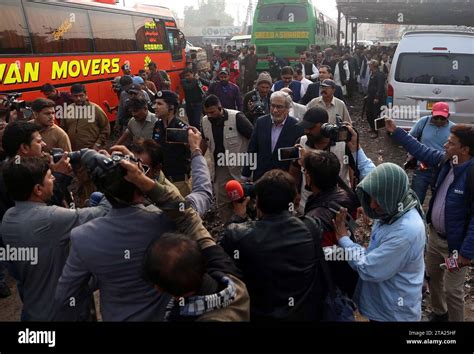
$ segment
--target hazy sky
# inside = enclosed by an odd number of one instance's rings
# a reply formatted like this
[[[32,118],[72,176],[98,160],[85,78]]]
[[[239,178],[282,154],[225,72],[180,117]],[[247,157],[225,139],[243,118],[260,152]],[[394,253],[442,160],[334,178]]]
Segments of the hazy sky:
[[[168,7],[177,12],[179,17],[183,17],[183,11],[185,6],[193,6],[197,7],[198,0],[126,0],[126,4],[130,5],[135,1],[143,3],[156,4],[163,6]],[[234,16],[235,21],[239,20],[243,21],[246,15],[248,4],[248,0],[225,0],[226,8],[226,12]],[[336,19],[337,17],[336,0],[313,0],[313,2],[320,10],[331,18]],[[256,4],[258,0],[254,0],[254,4]],[[240,16],[236,16],[238,12]]]

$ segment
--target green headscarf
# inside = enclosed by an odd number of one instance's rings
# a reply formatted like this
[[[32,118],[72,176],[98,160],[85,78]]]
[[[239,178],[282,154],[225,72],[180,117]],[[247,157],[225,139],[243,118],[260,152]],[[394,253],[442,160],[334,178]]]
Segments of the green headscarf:
[[[407,175],[403,169],[397,165],[392,163],[383,163],[375,168],[369,175],[362,180],[357,187],[356,192],[366,215],[373,219],[380,219],[384,223],[391,224],[410,210],[416,208],[423,218],[423,213],[421,205],[414,191],[409,188],[409,180]],[[377,214],[370,206],[371,197],[373,197],[385,212],[383,215]]]

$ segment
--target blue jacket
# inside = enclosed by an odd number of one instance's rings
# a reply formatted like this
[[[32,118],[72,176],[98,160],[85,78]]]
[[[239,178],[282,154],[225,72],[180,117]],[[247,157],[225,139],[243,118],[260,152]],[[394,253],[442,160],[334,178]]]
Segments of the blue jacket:
[[[472,200],[467,201],[465,196],[467,189],[466,181],[468,171],[474,163],[474,158],[460,165],[454,165],[454,182],[449,186],[446,198],[445,217],[445,227],[448,245],[450,252],[456,250],[464,257],[468,259],[474,259],[474,213],[471,213],[471,219],[467,220],[468,215],[467,208],[470,207],[474,212],[474,204]],[[449,172],[451,167],[451,162],[447,160],[444,152],[429,148],[419,142],[414,138],[398,127],[392,136],[399,143],[412,155],[418,160],[427,162],[430,166],[436,166],[440,165],[427,217],[427,222],[431,224],[431,217],[433,205],[438,189],[438,188]],[[467,231],[463,230],[467,224]]]
[[[301,99],[301,82],[294,80],[292,80],[289,86],[290,90],[291,88],[292,94],[293,102],[299,102]],[[281,80],[274,83],[274,92],[280,91],[284,86],[284,82],[285,81]]]
[[[354,296],[354,301],[358,304],[361,314],[374,321],[421,321],[422,288],[424,273],[424,266],[423,253],[426,239],[425,228],[422,218],[416,209],[412,209],[397,220],[392,224],[382,224],[377,220],[374,224],[369,245],[367,249],[355,243],[348,236],[340,238],[339,243],[345,250],[348,257],[349,265],[358,272],[360,278]]]
[[[297,139],[304,135],[304,129],[296,125],[299,121],[295,118],[288,116],[287,118],[273,152],[271,150],[271,143],[272,121],[271,115],[266,115],[257,119],[248,147],[248,153],[257,153],[257,167],[253,174],[253,182],[257,181],[264,173],[273,169],[280,169],[288,171],[290,166],[290,161],[278,161],[278,148],[289,147],[294,146]],[[250,177],[252,172],[247,165],[243,169],[242,175],[246,177]]]

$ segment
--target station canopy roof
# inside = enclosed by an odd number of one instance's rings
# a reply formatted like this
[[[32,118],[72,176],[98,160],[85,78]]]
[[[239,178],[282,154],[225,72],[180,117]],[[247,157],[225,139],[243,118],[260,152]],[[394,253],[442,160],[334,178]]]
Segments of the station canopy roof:
[[[336,0],[338,9],[345,15],[357,19],[357,23],[376,23],[408,25],[445,25],[474,26],[474,0]]]

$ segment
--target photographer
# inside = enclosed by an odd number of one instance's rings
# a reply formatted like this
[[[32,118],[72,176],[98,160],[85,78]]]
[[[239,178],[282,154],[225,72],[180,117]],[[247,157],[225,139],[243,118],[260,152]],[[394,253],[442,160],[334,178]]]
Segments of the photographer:
[[[166,178],[161,182],[156,182],[145,175],[142,164],[123,146],[116,146],[111,150],[122,153],[110,164],[103,161],[103,157],[91,159],[91,163],[87,163],[89,170],[95,171],[90,176],[99,189],[112,204],[112,210],[104,217],[80,226],[73,230],[71,237],[71,251],[59,282],[56,294],[56,302],[58,306],[58,320],[77,318],[77,309],[70,304],[70,299],[80,297],[91,277],[97,279],[101,297],[101,313],[104,321],[146,321],[163,319],[165,309],[170,300],[169,294],[156,292],[153,286],[141,277],[144,256],[148,245],[156,238],[167,232],[176,230],[197,241],[202,249],[215,245],[213,239],[203,226],[200,218],[192,208],[187,207],[184,199],[176,188]],[[158,206],[163,206],[162,211],[154,205],[144,206],[145,197]]]
[[[256,84],[256,88],[249,92],[244,96],[243,105],[243,112],[250,122],[254,125],[258,117],[265,115],[270,113],[270,97],[271,93],[272,81],[270,75],[263,71],[258,77]]]
[[[92,219],[105,215],[111,207],[104,198],[97,207],[80,209],[72,209],[46,205],[52,197],[55,180],[48,163],[39,157],[22,157],[18,160],[12,158],[6,165],[3,172],[4,182],[10,196],[15,202],[15,206],[9,209],[3,217],[1,231],[3,243],[7,246],[19,248],[29,248],[33,246],[37,249],[37,258],[29,260],[10,262],[12,273],[17,281],[23,303],[22,321],[51,321],[54,316],[54,304],[53,300],[57,283],[68,255],[70,233],[72,229]],[[84,307],[78,306],[80,312]]]
[[[250,315],[252,321],[317,321],[318,311],[314,312],[321,303],[321,297],[312,293],[313,286],[322,292],[322,286],[314,286],[321,280],[316,263],[315,242],[311,233],[303,221],[291,214],[290,210],[295,201],[297,193],[293,178],[286,172],[279,170],[271,170],[264,174],[255,185],[256,202],[259,221],[247,221],[246,208],[250,198],[241,203],[234,202],[237,223],[229,224],[222,236],[222,246],[242,272],[251,298]]]
[[[373,166],[372,161],[368,159],[363,151],[358,144],[358,136],[355,130],[349,125],[342,126],[330,125],[327,124],[329,119],[327,111],[319,106],[308,110],[305,114],[302,121],[298,125],[304,128],[305,134],[295,142],[309,151],[329,151],[335,154],[339,161],[341,166],[339,176],[346,185],[353,187],[358,183],[354,178],[361,179],[369,173]],[[306,183],[305,176],[302,172],[302,167],[298,161],[294,161],[290,167],[290,174],[294,177],[298,187],[301,191],[301,198],[299,206],[299,211],[303,214],[306,201],[310,194],[305,188]],[[344,128],[351,136],[349,141],[336,141],[338,132]]]
[[[232,214],[231,202],[227,195],[225,188],[225,184],[230,180],[235,179],[240,180],[242,173],[242,164],[235,163],[231,165],[225,156],[233,156],[237,161],[236,157],[246,154],[248,147],[249,140],[252,134],[253,129],[252,125],[243,113],[233,110],[224,109],[216,96],[210,94],[204,102],[204,110],[206,114],[203,118],[203,136],[204,140],[203,153],[209,148],[211,155],[211,167],[214,171],[212,178],[217,205],[222,222],[226,223]]]
[[[2,143],[3,148],[8,160],[17,160],[26,157],[38,157],[47,159],[47,156],[42,152],[46,146],[39,132],[41,128],[35,124],[29,122],[15,121],[7,126],[4,133]],[[72,169],[66,152],[58,162],[54,163],[52,157],[50,157],[50,167],[56,180],[53,196],[51,200],[51,205],[65,206],[69,206],[69,193],[67,189],[72,180]],[[0,164],[0,221],[7,209],[13,206],[13,202],[6,192],[2,174],[3,167],[6,162]]]
[[[203,216],[210,208],[213,202],[213,189],[210,174],[206,160],[200,149],[202,138],[199,132],[189,128],[188,133],[189,149],[192,153],[191,158],[192,182],[192,192],[185,197],[186,201],[190,202],[191,207],[197,211],[200,216]],[[162,167],[164,159],[162,149],[155,141],[150,139],[144,141],[141,145],[135,146],[132,152],[139,158],[150,168],[146,176],[159,182],[162,183],[166,177],[162,171]]]

